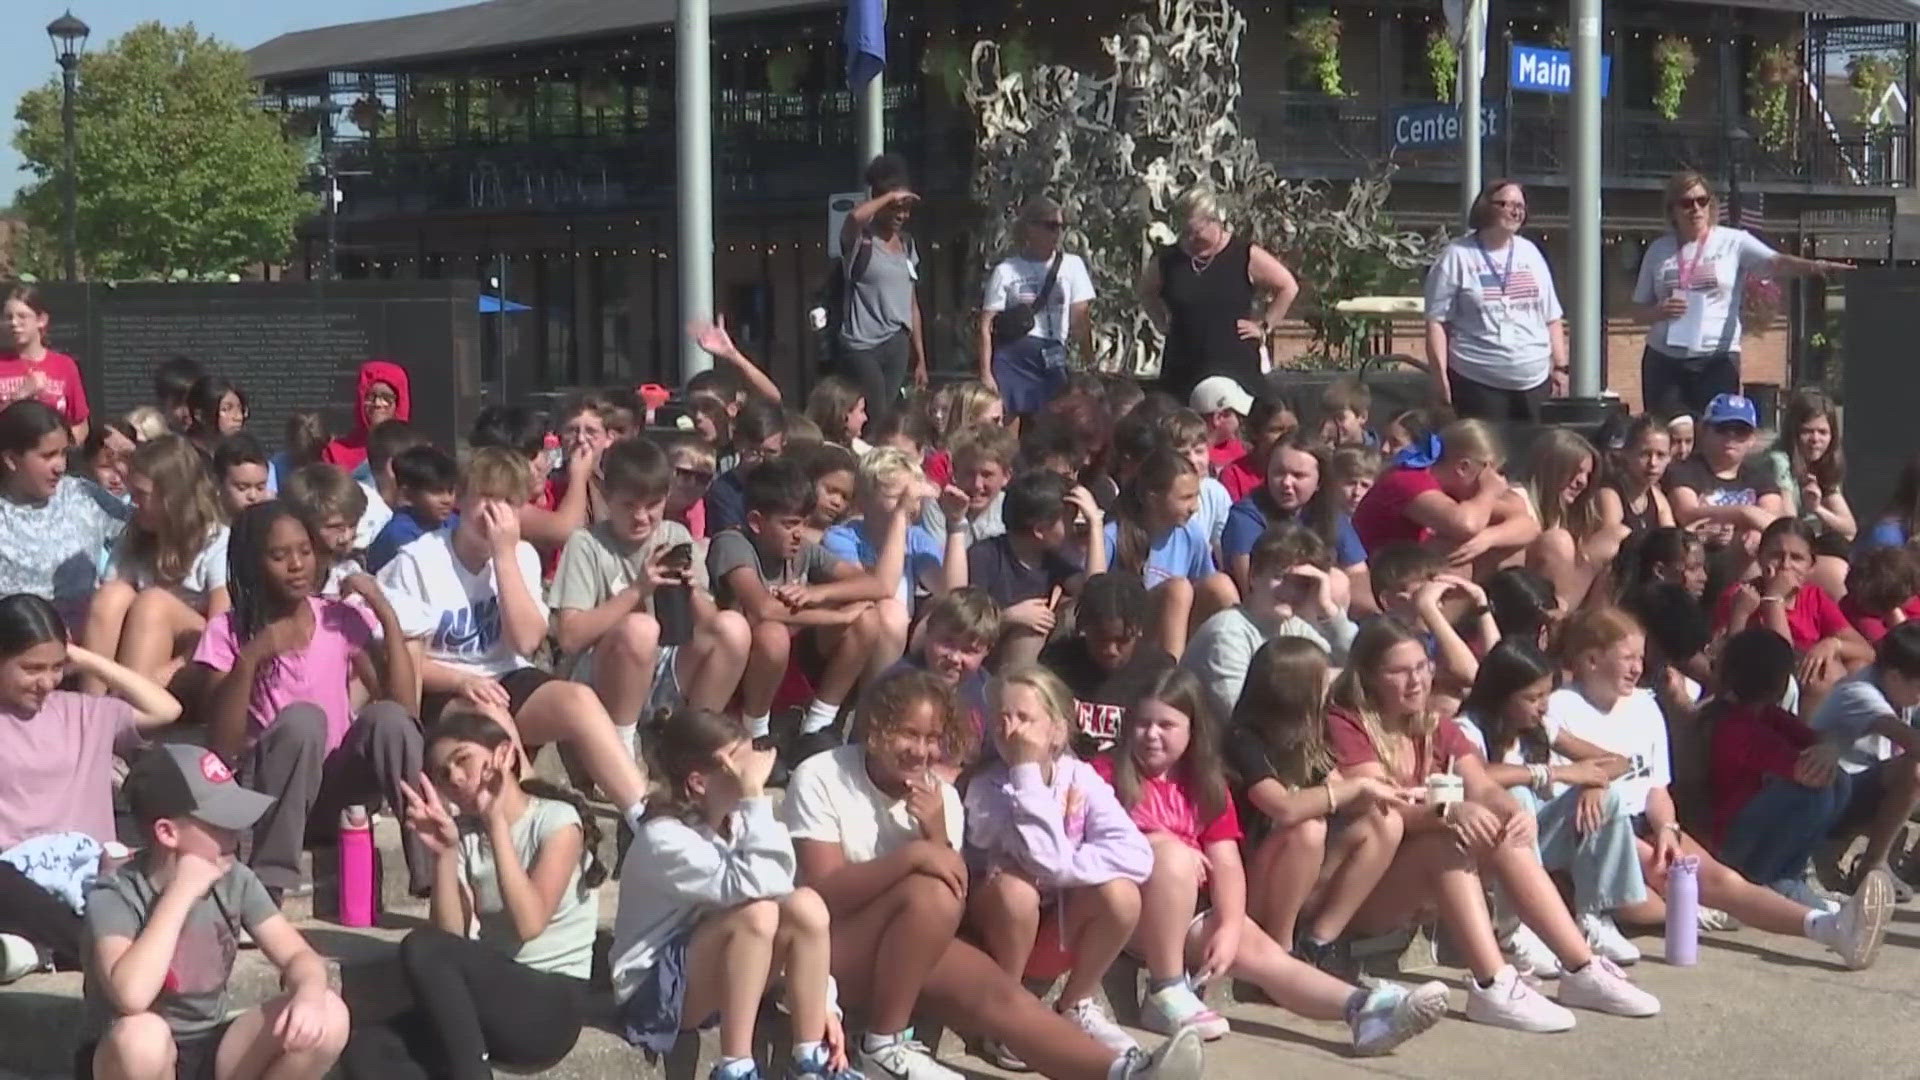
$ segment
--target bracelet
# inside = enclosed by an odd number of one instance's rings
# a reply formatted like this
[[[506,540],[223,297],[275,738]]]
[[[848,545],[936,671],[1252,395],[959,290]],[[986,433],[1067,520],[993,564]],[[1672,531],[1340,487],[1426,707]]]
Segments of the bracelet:
[[[1337,806],[1336,797],[1330,781],[1323,785],[1327,798],[1327,816],[1331,817],[1335,815],[1337,811]]]

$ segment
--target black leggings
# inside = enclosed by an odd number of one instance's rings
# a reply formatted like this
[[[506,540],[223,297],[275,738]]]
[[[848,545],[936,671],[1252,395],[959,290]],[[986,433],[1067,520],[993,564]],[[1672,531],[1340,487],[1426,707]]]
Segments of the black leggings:
[[[8,863],[0,862],[0,933],[14,934],[34,944],[45,956],[50,954],[55,965],[61,969],[76,970],[81,967],[83,920],[69,905],[41,888]]]
[[[356,1027],[343,1056],[345,1074],[358,1080],[439,1080],[492,1080],[494,1064],[522,1071],[542,1071],[560,1062],[573,1048],[582,1029],[586,981],[527,968],[492,947],[430,927],[413,931],[400,943],[400,963],[415,1005],[386,1025]]]

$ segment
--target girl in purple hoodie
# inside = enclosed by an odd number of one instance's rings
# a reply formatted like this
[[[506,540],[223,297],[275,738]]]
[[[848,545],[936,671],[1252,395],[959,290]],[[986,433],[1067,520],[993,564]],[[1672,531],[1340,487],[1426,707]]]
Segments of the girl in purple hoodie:
[[[990,687],[988,727],[1000,756],[973,779],[966,796],[967,850],[971,880],[968,917],[993,959],[1015,978],[1023,978],[1042,931],[1070,958],[1071,966],[1055,1008],[1096,1040],[1122,1054],[1137,1045],[1096,1002],[1095,993],[1107,970],[1131,936],[1140,912],[1140,887],[1154,868],[1152,849],[1105,779],[1067,750],[1075,699],[1058,677],[1044,667],[1029,664],[1006,672]],[[988,1042],[983,1054],[1000,1067],[1019,1070],[1026,1067],[1004,1047]]]

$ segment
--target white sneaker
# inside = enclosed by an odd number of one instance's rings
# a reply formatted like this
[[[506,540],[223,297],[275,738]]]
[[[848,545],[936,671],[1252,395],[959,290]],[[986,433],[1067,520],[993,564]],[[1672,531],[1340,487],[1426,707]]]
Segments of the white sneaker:
[[[1531,975],[1539,979],[1557,979],[1562,973],[1562,967],[1556,955],[1530,927],[1521,922],[1502,945],[1502,954],[1522,973]]]
[[[1188,984],[1183,981],[1149,995],[1142,1004],[1141,1019],[1143,1027],[1158,1033],[1171,1035],[1185,1028],[1193,1028],[1207,1041],[1223,1038],[1231,1030],[1227,1020],[1204,1003]]]
[[[1006,1071],[1023,1073],[1033,1071],[1027,1063],[1002,1043],[990,1039],[981,1041],[978,1047],[979,1056],[996,1067]]]
[[[1062,1010],[1062,1015],[1101,1045],[1117,1055],[1125,1055],[1129,1050],[1139,1050],[1138,1043],[1112,1019],[1094,998],[1087,997]]]
[[[1614,961],[1596,952],[1593,958],[1583,969],[1564,974],[1559,985],[1559,1001],[1564,1006],[1628,1017],[1649,1017],[1659,1014],[1661,1004],[1654,996],[1633,984]]]
[[[1742,924],[1726,911],[1702,905],[1698,909],[1698,927],[1703,932],[1733,932],[1742,929]]]
[[[38,950],[30,941],[12,934],[0,934],[0,985],[11,983],[42,969],[43,965]]]
[[[1623,935],[1612,918],[1604,913],[1583,913],[1576,918],[1587,944],[1596,954],[1604,956],[1616,964],[1624,966],[1636,963],[1642,956],[1641,950]]]
[[[1769,888],[1784,897],[1812,910],[1830,913],[1837,912],[1841,906],[1839,902],[1820,894],[1803,878],[1782,878],[1769,884]]]
[[[1883,939],[1894,905],[1894,894],[1889,872],[1883,867],[1875,867],[1862,875],[1859,887],[1836,914],[1816,916],[1812,936],[1840,956],[1847,967],[1853,970],[1863,970],[1872,964]]]
[[[1466,1015],[1469,1021],[1526,1032],[1549,1033],[1571,1030],[1575,1025],[1575,1017],[1567,1009],[1543,996],[1523,979],[1512,965],[1505,965],[1496,975],[1491,985],[1482,988],[1476,980],[1470,980]]]
[[[1126,1065],[1123,1075],[1131,1080],[1199,1080],[1202,1075],[1203,1039],[1197,1027],[1184,1027],[1170,1037],[1150,1055],[1135,1047],[1124,1055]]]
[[[876,1049],[868,1049],[863,1042],[854,1064],[856,1069],[870,1078],[893,1080],[966,1080],[965,1075],[940,1064],[927,1046],[901,1034]]]
[[[1373,989],[1351,1025],[1354,1053],[1359,1056],[1375,1056],[1387,1053],[1408,1040],[1428,1030],[1447,1014],[1448,1006],[1448,988],[1441,982],[1431,981],[1411,989],[1394,983],[1383,983]]]

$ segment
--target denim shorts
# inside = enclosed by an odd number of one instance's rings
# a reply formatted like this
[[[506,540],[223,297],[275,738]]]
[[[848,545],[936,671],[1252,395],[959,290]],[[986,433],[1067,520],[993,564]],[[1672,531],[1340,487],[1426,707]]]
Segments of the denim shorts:
[[[620,1030],[628,1042],[661,1056],[670,1054],[683,1029],[682,1016],[687,984],[687,954],[694,930],[690,927],[659,950],[649,974],[625,1000],[616,1004]],[[718,1012],[697,1025],[701,1030],[718,1024]]]

